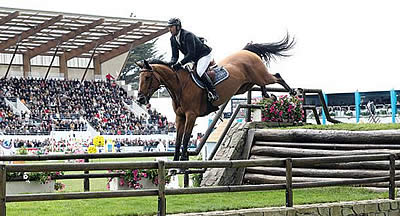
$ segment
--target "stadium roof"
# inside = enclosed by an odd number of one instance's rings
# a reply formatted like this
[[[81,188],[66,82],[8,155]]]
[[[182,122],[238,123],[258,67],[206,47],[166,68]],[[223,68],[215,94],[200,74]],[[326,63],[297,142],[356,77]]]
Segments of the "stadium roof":
[[[29,59],[39,55],[47,55],[52,56],[56,53],[57,56],[63,56],[67,60],[77,57],[86,58],[90,58],[95,51],[94,56],[103,62],[126,52],[130,50],[131,48],[144,43],[168,32],[167,21],[149,20],[130,18],[109,17],[79,14],[55,12],[31,10],[0,7],[0,53],[11,53],[23,54]]]

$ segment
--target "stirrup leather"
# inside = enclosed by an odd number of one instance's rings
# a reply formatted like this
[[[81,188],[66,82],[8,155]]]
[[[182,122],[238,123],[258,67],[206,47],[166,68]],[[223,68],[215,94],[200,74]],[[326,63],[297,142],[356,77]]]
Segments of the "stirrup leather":
[[[218,99],[219,97],[215,94],[210,91],[208,91],[208,100],[212,102],[213,101],[219,100]]]

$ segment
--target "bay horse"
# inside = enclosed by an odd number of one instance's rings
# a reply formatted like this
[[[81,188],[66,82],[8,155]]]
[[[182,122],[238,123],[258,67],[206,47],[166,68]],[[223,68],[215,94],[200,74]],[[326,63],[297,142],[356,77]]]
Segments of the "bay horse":
[[[174,161],[181,160],[188,160],[188,145],[195,122],[197,117],[204,116],[218,109],[209,109],[207,98],[207,92],[199,87],[192,81],[189,73],[184,69],[180,69],[175,71],[165,63],[161,61],[155,61],[149,62],[145,60],[143,63],[137,63],[140,68],[139,85],[137,102],[141,104],[147,104],[150,98],[160,85],[164,85],[169,92],[172,99],[172,103],[173,109],[176,115],[176,127],[177,131],[175,145]],[[219,96],[218,100],[211,104],[216,107],[230,100],[233,95],[242,94],[251,89],[255,84],[262,88],[263,96],[265,96],[265,86],[271,84],[277,83],[281,85],[292,94],[296,92],[289,87],[279,74],[272,75],[268,71],[266,66],[273,57],[280,56],[289,56],[284,53],[293,47],[295,41],[287,34],[281,41],[273,43],[248,44],[241,50],[227,57],[218,63],[219,66],[223,66],[230,74],[229,78],[217,85],[216,90]],[[183,145],[182,154],[180,151],[182,143]]]

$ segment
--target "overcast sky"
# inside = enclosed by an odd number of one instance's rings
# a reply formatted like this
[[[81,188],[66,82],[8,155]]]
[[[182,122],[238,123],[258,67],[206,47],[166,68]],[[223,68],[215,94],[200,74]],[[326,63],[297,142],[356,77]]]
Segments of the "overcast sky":
[[[296,38],[297,44],[291,52],[292,56],[272,62],[269,68],[271,73],[279,72],[290,86],[305,88],[319,88],[328,93],[359,91],[366,91],[400,89],[400,61],[399,57],[400,43],[400,22],[399,4],[395,1],[341,0],[330,1],[312,0],[295,1],[271,0],[256,1],[210,0],[195,1],[115,0],[111,1],[95,0],[62,0],[0,0],[1,7],[8,7],[110,16],[127,17],[133,13],[139,18],[166,20],[172,17],[180,17],[184,28],[206,38],[213,49],[215,58],[218,61],[244,47],[247,42],[272,42],[279,41],[288,32]],[[170,58],[169,33],[160,38],[158,46]]]

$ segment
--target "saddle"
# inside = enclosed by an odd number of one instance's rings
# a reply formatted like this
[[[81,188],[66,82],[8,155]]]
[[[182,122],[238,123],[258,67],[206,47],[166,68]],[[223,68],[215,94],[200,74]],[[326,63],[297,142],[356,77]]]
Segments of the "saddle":
[[[220,83],[225,80],[229,77],[229,72],[223,67],[222,66],[218,66],[214,61],[211,61],[206,71],[210,78],[216,87],[219,83]],[[193,81],[198,87],[202,89],[206,89],[206,86],[198,75],[196,71],[196,65],[192,64],[186,64],[184,67],[190,74]],[[207,101],[207,108],[206,112],[201,114],[200,117],[205,116],[212,112],[218,111],[219,107],[218,106],[214,106],[208,99]]]
[[[210,64],[207,69],[206,72],[216,87],[219,83],[220,83],[228,78],[229,78],[229,73],[223,66],[219,66],[213,61],[211,61]],[[196,65],[192,64],[187,64],[186,63],[185,68],[191,75],[191,77],[193,81],[196,85],[202,89],[206,89],[206,88],[201,79],[198,75],[196,71]]]

